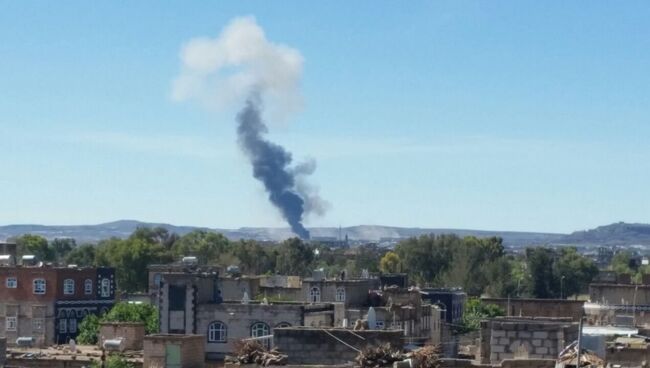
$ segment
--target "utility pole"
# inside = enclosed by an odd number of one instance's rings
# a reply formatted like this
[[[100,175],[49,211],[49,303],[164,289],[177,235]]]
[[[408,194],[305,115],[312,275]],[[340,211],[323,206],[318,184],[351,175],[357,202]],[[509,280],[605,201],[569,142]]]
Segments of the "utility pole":
[[[581,360],[582,340],[583,321],[584,317],[584,309],[582,309],[579,324],[579,331],[578,338],[577,347],[576,368],[580,368]]]

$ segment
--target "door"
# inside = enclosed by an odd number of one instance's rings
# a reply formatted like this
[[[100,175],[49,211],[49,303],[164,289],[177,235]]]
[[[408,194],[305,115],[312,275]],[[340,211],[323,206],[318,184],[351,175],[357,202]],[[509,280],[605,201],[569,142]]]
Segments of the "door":
[[[165,349],[165,368],[181,368],[181,356],[180,345],[168,344]]]

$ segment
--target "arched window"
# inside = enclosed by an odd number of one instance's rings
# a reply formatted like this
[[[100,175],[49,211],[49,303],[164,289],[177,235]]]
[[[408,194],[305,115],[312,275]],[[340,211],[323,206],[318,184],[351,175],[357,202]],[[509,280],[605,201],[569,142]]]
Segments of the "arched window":
[[[269,325],[263,322],[255,322],[251,327],[251,337],[259,337],[266,336],[270,335],[270,329]]]
[[[74,295],[75,291],[75,283],[73,279],[65,279],[63,283],[63,293],[66,295]]]
[[[93,294],[93,283],[91,279],[86,279],[84,282],[84,293],[87,295],[89,295]]]
[[[320,289],[317,287],[312,287],[309,292],[309,301],[313,303],[315,303],[320,302],[321,298],[321,296]]]
[[[275,326],[276,328],[291,327],[291,324],[287,322],[281,322],[279,323]]]
[[[227,326],[223,323],[219,321],[215,321],[209,324],[207,334],[207,338],[209,343],[223,343],[227,342]]]
[[[341,287],[338,287],[336,290],[335,300],[338,302],[345,302],[346,297],[346,293],[345,288]]]
[[[101,281],[101,297],[109,297],[110,295],[110,280],[107,278],[103,278]]]

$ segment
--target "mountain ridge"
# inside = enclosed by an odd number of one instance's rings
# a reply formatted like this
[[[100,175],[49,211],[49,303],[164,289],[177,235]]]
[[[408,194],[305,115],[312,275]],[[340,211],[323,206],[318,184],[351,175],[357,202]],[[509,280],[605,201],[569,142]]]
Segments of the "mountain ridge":
[[[329,238],[347,235],[351,240],[366,241],[394,240],[427,234],[455,234],[459,236],[472,236],[483,237],[498,236],[504,239],[504,244],[508,246],[542,245],[553,244],[598,245],[650,245],[650,224],[630,224],[620,222],[588,230],[576,231],[570,234],[539,232],[505,231],[441,228],[403,227],[376,225],[358,225],[340,228],[334,227],[315,227],[309,228],[313,238]],[[111,237],[126,238],[138,227],[163,227],[169,231],[182,235],[198,229],[223,233],[227,237],[234,240],[243,239],[251,239],[263,241],[278,241],[294,236],[288,228],[242,227],[235,229],[214,228],[151,222],[145,222],[129,219],[123,219],[94,225],[57,225],[17,224],[0,226],[0,239],[5,239],[29,233],[52,239],[59,237],[71,237],[76,239],[78,243],[94,243]]]

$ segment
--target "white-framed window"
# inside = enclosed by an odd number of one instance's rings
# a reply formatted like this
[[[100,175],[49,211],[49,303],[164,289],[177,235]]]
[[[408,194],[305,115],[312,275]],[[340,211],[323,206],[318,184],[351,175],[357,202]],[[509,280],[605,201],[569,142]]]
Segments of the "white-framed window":
[[[66,295],[74,295],[75,291],[75,283],[73,279],[65,279],[63,285],[63,293]]]
[[[93,281],[90,279],[86,279],[84,282],[84,292],[86,295],[90,295],[93,294]]]
[[[44,320],[43,318],[32,318],[32,330],[35,332],[43,332]]]
[[[33,280],[33,293],[42,295],[46,293],[46,280],[41,278],[39,278]]]
[[[346,293],[345,288],[341,287],[336,288],[335,301],[340,302],[345,302],[346,297]]]
[[[5,330],[8,331],[17,331],[17,317],[13,316],[14,317],[7,316],[5,319]]]
[[[309,292],[309,301],[313,303],[315,303],[320,302],[321,298],[321,293],[319,288],[317,287],[312,287]]]
[[[223,343],[227,342],[227,326],[223,322],[219,321],[213,321],[208,327],[207,338],[209,343]]]
[[[383,330],[385,327],[385,322],[382,320],[376,320],[376,329],[381,330]]]
[[[7,277],[6,280],[6,288],[17,288],[17,278],[15,277]]]
[[[67,319],[59,319],[59,333],[63,333],[63,334],[67,333]]]
[[[110,280],[107,278],[103,278],[101,281],[101,286],[100,293],[101,297],[109,297],[110,295]]]
[[[259,337],[266,336],[270,335],[270,329],[269,325],[263,322],[255,322],[251,327],[251,337]]]
[[[73,318],[69,319],[68,320],[68,331],[71,333],[76,333],[77,331],[77,320]]]

